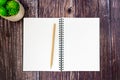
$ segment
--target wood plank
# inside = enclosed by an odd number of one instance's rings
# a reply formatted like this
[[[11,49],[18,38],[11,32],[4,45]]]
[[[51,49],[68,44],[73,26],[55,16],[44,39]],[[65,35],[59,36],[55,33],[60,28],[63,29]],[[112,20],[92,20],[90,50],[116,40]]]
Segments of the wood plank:
[[[39,0],[39,17],[62,17],[63,13],[63,6],[62,6],[64,2],[64,0]]]
[[[99,0],[73,0],[74,2],[75,8],[74,17],[98,17],[99,9]]]
[[[100,47],[101,51],[101,55],[100,53],[101,59],[101,72],[100,70],[101,76],[101,80],[112,80],[112,74],[111,67],[112,69],[111,60],[111,33],[110,18],[110,0],[99,0],[99,10],[100,22],[101,20],[100,27],[101,25],[100,30],[101,34],[99,35],[101,35],[100,39],[101,49]]]
[[[111,28],[112,32],[112,38],[111,36],[112,40],[112,80],[120,80],[120,1],[118,0],[112,0],[111,3],[111,26],[112,30]]]
[[[17,28],[14,24],[16,23],[12,23],[6,20],[2,19],[0,19],[0,75],[1,73],[0,78],[0,80],[9,80],[7,79],[12,80],[16,80],[16,70],[17,72],[16,68],[17,66],[16,67],[17,62],[16,57],[16,47],[17,49],[16,42],[16,36]]]

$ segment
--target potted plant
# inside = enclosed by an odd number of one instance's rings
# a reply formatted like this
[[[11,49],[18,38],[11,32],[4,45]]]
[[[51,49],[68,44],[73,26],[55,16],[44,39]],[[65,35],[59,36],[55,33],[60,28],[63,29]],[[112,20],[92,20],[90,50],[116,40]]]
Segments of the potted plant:
[[[15,22],[18,21],[23,18],[24,14],[25,13],[24,8],[21,3],[17,0],[0,0],[0,16],[3,18],[7,19],[7,20]]]

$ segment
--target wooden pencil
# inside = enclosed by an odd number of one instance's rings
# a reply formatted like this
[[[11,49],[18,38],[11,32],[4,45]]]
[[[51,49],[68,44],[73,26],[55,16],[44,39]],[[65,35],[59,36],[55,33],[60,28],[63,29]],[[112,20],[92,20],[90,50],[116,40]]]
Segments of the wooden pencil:
[[[52,44],[51,55],[50,64],[50,68],[52,68],[53,63],[54,51],[55,39],[56,26],[56,24],[54,24],[53,27],[52,40]]]

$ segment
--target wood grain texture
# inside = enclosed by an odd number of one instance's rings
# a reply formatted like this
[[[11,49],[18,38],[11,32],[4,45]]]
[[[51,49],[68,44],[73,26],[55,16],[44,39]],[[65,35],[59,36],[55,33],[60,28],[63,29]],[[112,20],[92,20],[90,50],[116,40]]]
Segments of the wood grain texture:
[[[112,65],[112,80],[120,80],[120,1],[118,0],[112,0],[111,3],[111,22],[112,36],[112,63],[111,61]]]
[[[22,50],[23,42],[23,20],[14,23],[0,18],[0,80],[120,80],[120,31],[120,1],[118,0],[20,0],[20,1],[23,5],[25,8],[25,17],[40,17],[38,18],[45,17],[80,17],[100,17],[100,46],[101,44],[100,51],[100,71],[98,72],[71,72],[24,72],[22,71],[23,61],[23,53],[22,55],[23,48]]]
[[[100,53],[101,59],[101,70],[100,75],[101,73],[101,79],[104,80],[112,80],[112,76],[111,67],[112,69],[111,60],[111,47],[112,49],[111,44],[111,33],[110,18],[110,1],[108,0],[99,0],[99,15],[101,23],[100,21],[100,27],[101,37],[100,38],[101,46],[100,50],[101,48],[101,55]]]

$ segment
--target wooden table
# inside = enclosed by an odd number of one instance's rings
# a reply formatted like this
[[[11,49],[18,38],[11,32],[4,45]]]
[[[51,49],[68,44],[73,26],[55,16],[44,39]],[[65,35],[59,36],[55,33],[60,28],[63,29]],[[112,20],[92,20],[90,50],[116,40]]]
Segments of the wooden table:
[[[52,17],[100,17],[100,46],[101,44],[100,51],[100,58],[101,56],[100,63],[100,72],[88,72],[90,71],[82,72],[62,72],[64,73],[56,72],[23,72],[22,69],[22,57],[23,53],[22,55],[23,48],[22,50],[23,43],[22,45],[23,39],[23,20],[14,23],[0,18],[0,80],[120,80],[120,0],[20,0],[20,1],[23,5],[25,8],[26,14],[25,12],[25,17]]]

